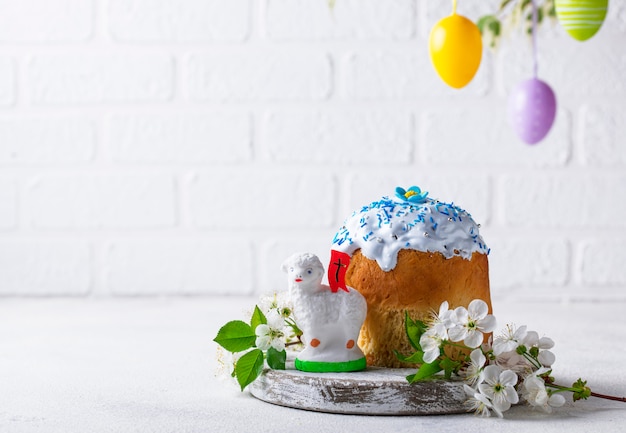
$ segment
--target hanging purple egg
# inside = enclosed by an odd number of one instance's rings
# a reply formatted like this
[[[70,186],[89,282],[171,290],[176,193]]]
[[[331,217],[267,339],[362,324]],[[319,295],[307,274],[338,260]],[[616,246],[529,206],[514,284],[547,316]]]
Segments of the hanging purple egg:
[[[532,78],[518,84],[512,91],[509,97],[508,106],[508,110],[509,120],[513,128],[520,138],[528,144],[534,144],[542,140],[548,133],[554,121],[556,112],[556,98],[554,93],[548,84],[536,78]]]

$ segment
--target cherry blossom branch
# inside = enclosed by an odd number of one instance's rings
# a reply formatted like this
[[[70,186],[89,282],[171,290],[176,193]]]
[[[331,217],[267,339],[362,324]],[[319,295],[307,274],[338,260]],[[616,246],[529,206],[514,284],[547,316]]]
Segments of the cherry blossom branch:
[[[586,399],[590,396],[594,397],[613,401],[617,401],[626,403],[626,397],[621,397],[592,392],[589,388],[585,386],[586,382],[584,382],[579,379],[572,387],[568,387],[552,383],[546,383],[546,386],[557,389],[556,393],[557,392],[571,392],[580,399]]]

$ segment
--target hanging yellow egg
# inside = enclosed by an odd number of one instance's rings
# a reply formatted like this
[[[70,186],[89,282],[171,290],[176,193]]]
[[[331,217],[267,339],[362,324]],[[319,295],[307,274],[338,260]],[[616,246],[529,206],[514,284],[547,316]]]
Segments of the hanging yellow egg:
[[[563,28],[575,39],[580,41],[584,41],[592,37],[601,27],[606,17],[608,6],[608,0],[555,0],[555,7],[558,19]]]
[[[482,41],[479,29],[470,19],[455,13],[440,20],[431,31],[429,39],[429,51],[434,68],[445,83],[454,88],[462,88],[470,82],[479,68],[482,56]]]

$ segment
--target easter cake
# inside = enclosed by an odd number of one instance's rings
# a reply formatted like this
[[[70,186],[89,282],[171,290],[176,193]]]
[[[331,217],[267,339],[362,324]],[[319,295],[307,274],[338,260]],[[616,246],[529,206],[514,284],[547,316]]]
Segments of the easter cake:
[[[466,306],[474,299],[483,299],[491,309],[488,263],[488,249],[479,232],[479,227],[468,212],[453,204],[432,199],[417,186],[407,189],[397,188],[393,197],[384,197],[356,211],[348,217],[333,239],[332,248],[334,256],[329,267],[329,280],[333,264],[339,273],[342,261],[336,259],[337,254],[344,256],[342,275],[345,284],[358,290],[367,300],[367,316],[360,333],[359,344],[366,356],[368,365],[394,368],[407,366],[398,359],[395,352],[408,353],[411,349],[404,327],[405,311],[412,319],[427,320],[445,300],[451,307]]]

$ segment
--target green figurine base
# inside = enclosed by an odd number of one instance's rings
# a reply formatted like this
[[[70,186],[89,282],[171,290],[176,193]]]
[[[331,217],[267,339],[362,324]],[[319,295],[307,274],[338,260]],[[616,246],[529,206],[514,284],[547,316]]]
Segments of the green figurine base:
[[[366,358],[364,357],[359,359],[350,361],[340,362],[330,362],[308,361],[301,360],[297,358],[295,360],[295,365],[296,369],[305,372],[314,372],[318,373],[335,372],[349,372],[365,370],[366,368]]]

